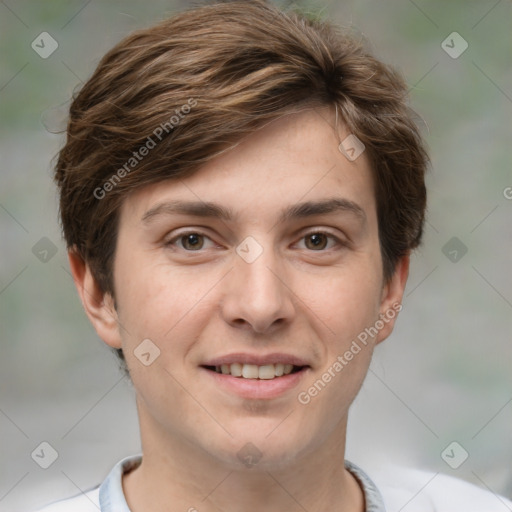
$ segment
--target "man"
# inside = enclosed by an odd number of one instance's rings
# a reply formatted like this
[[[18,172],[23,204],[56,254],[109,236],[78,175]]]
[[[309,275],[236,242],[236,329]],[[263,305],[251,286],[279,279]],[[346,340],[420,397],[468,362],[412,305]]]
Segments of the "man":
[[[398,314],[407,279],[410,253],[421,241],[426,199],[424,180],[427,157],[406,100],[404,79],[329,24],[286,13],[260,0],[217,3],[190,10],[128,37],[108,53],[71,105],[66,145],[60,153],[56,168],[62,220],[72,273],[84,308],[99,336],[122,357],[135,387],[143,454],[120,461],[98,489],[43,509],[112,512],[304,510],[353,512],[394,510],[499,511],[510,502],[462,482],[438,475],[420,492],[423,472],[407,472],[390,478],[391,484],[382,485],[344,458],[348,411],[366,375],[374,347],[390,335]]]

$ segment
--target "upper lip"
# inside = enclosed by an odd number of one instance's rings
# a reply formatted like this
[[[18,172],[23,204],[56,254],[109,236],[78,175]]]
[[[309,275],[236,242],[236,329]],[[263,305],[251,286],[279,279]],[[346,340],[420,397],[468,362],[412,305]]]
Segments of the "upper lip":
[[[295,366],[309,366],[307,361],[299,357],[293,355],[282,353],[259,354],[239,353],[233,353],[209,359],[201,365],[204,366],[219,366],[225,364],[231,364],[235,363],[244,364],[251,364],[261,366],[280,363],[283,364],[291,364]]]

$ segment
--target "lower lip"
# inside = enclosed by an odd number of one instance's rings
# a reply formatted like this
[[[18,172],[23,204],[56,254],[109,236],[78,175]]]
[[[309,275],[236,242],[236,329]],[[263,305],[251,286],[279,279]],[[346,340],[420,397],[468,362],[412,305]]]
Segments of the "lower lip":
[[[241,377],[235,377],[231,375],[227,375],[203,368],[202,369],[210,375],[219,386],[231,393],[235,393],[243,398],[250,399],[271,399],[276,398],[295,388],[309,371],[309,367],[305,367],[297,372],[266,380],[264,379],[248,379]]]

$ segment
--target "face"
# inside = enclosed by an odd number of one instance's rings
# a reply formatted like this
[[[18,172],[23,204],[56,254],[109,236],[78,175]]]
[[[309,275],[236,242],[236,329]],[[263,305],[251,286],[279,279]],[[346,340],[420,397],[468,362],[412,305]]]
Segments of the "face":
[[[166,181],[140,189],[125,200],[121,211],[114,269],[116,300],[116,323],[97,329],[111,346],[122,347],[137,394],[141,424],[156,435],[184,444],[228,465],[237,465],[247,455],[261,457],[259,463],[268,467],[296,460],[344,434],[349,405],[357,394],[369,366],[373,347],[390,333],[405,284],[407,259],[400,263],[394,277],[384,284],[372,174],[365,154],[350,162],[337,148],[348,133],[333,130],[334,116],[329,109],[290,114],[260,129],[186,179]]]

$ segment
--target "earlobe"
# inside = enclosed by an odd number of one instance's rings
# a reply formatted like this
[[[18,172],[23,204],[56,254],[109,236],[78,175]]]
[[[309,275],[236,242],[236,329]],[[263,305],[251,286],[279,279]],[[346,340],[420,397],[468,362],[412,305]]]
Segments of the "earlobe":
[[[408,253],[398,261],[393,275],[390,279],[384,286],[382,292],[380,310],[380,318],[383,324],[383,328],[379,330],[376,340],[376,344],[384,341],[392,332],[398,314],[402,308],[402,300],[409,273],[410,256]]]
[[[100,337],[105,343],[114,348],[121,348],[121,340],[118,323],[117,312],[114,306],[114,301],[111,294],[103,292],[94,277],[89,266],[81,257],[75,249],[68,250],[68,258],[73,279],[85,311],[89,319]]]

